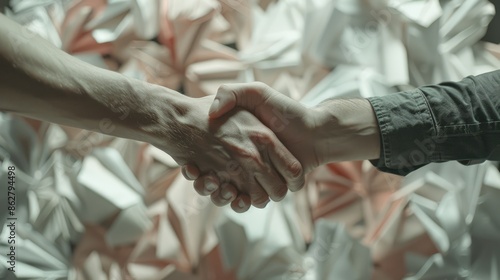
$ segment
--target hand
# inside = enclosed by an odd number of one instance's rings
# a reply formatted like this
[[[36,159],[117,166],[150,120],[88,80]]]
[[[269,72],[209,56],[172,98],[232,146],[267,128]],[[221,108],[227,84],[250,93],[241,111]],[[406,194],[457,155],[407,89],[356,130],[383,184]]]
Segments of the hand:
[[[197,166],[204,175],[213,175],[195,186],[202,194],[212,194],[217,203],[233,202],[233,207],[248,204],[250,198],[255,205],[262,207],[269,201],[268,193],[273,200],[280,200],[286,193],[288,187],[297,188],[304,183],[302,166],[279,141],[274,133],[263,125],[250,113],[239,110],[231,110],[223,118],[208,120],[208,109],[214,98],[192,99],[172,90],[142,82],[86,63],[65,53],[39,37],[30,35],[29,43],[10,45],[7,39],[0,43],[0,72],[7,73],[0,75],[0,109],[19,113],[33,118],[151,143],[168,153],[181,165],[191,164]],[[0,14],[0,37],[4,38],[23,33],[23,28]],[[237,190],[231,185],[236,185],[241,193],[248,193],[249,197],[242,196],[239,200],[233,201]],[[226,197],[225,201],[217,201],[218,196]],[[226,187],[221,190],[216,187],[221,184]]]
[[[204,174],[203,179],[195,180],[195,188],[201,195],[211,195],[214,203],[218,205],[222,205],[232,202],[232,208],[237,212],[247,211],[250,202],[257,207],[264,207],[269,201],[269,197],[275,201],[281,200],[289,188],[300,188],[304,183],[303,171],[299,162],[284,146],[277,138],[274,133],[250,113],[239,109],[232,110],[222,117],[215,119],[208,119],[208,110],[213,100],[213,96],[203,98],[189,98],[180,104],[178,108],[179,114],[169,120],[175,119],[174,128],[164,132],[160,131],[154,144],[168,153],[181,165],[192,165],[198,167],[195,171],[183,172],[187,178],[192,178],[194,172]],[[176,145],[167,145],[162,143],[176,143]],[[243,194],[236,199],[238,192]]]
[[[334,100],[328,100],[313,108],[306,108],[294,100],[283,95],[263,83],[252,83],[248,84],[237,84],[222,86],[219,90],[209,113],[210,117],[214,119],[219,118],[237,106],[250,112],[273,131],[279,139],[301,163],[305,173],[320,165],[330,162],[351,160],[374,159],[379,157],[380,151],[380,141],[379,130],[373,110],[369,102],[364,99]],[[188,165],[183,168],[198,175],[196,166]],[[198,177],[198,181],[203,181],[206,176],[191,176]],[[299,189],[290,188],[293,192]]]
[[[299,103],[289,98],[267,86],[261,83],[252,83],[250,84],[241,84],[225,85],[220,88],[210,111],[210,118],[215,120],[227,115],[234,107],[239,106],[255,115],[259,120],[275,133],[279,139],[300,162],[305,172],[308,171],[319,165],[319,160],[313,142],[316,137],[314,134],[316,126],[315,112],[306,108]],[[188,165],[183,167],[184,173],[188,179],[195,180],[195,184],[199,187],[211,176],[200,176],[200,173],[195,165]],[[289,185],[290,190],[296,191],[302,188],[303,184],[299,185]],[[235,191],[233,190],[226,190],[226,186],[221,186],[222,191]],[[213,200],[220,200],[220,198],[213,198]]]
[[[214,119],[219,118],[234,108],[239,107],[250,112],[254,115],[264,124],[273,131],[280,140],[301,163],[306,172],[311,170],[319,165],[318,156],[315,151],[313,145],[316,138],[315,134],[318,121],[316,112],[312,109],[308,109],[298,102],[284,95],[263,83],[255,82],[256,83],[224,85],[220,88],[209,111],[209,118]]]

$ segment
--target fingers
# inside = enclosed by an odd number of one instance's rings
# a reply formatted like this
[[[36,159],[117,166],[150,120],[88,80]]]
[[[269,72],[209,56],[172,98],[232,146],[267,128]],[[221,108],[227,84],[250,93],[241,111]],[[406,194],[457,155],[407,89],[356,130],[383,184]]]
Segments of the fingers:
[[[181,167],[181,172],[186,179],[189,180],[195,180],[199,177],[200,173],[199,169],[194,165],[188,164],[186,165]]]
[[[202,176],[195,180],[193,185],[195,189],[200,195],[205,196],[210,195],[219,189],[219,181],[217,177],[211,174],[203,176]]]
[[[245,194],[241,194],[231,203],[231,207],[235,212],[240,213],[246,212],[250,208],[250,204],[251,205],[249,196]]]
[[[246,211],[251,204],[258,208],[263,208],[269,203],[269,196],[257,181],[253,180],[248,181],[246,187],[248,193],[240,193],[232,184],[224,183],[219,187],[219,180],[215,175],[209,174],[211,175],[203,175],[194,181],[194,189],[202,196],[210,195],[213,203],[218,206],[224,206],[231,202],[233,208],[239,208],[238,212]],[[277,196],[282,199],[287,190],[285,185],[281,182],[280,184],[281,188]],[[271,185],[266,177],[271,177],[269,176],[262,176],[260,180],[265,184]],[[278,201],[275,197],[274,201]]]
[[[218,206],[223,206],[235,199],[238,193],[237,189],[233,185],[225,183],[219,188],[218,185],[220,181],[215,175],[205,175],[199,176],[200,172],[196,166],[188,164],[189,165],[182,166],[181,171],[184,177],[188,180],[195,180],[194,185],[196,191],[201,195],[210,195],[213,203]],[[251,194],[252,200],[259,208],[263,208],[268,201],[267,194],[274,201],[279,201],[283,199],[287,191],[287,186],[281,179],[281,175],[271,170],[271,168],[267,168],[269,173],[273,175],[256,174],[256,179],[259,184],[259,187],[253,187],[252,196]],[[269,157],[267,160],[270,161]]]
[[[283,199],[287,192],[287,182],[283,177],[284,172],[277,170],[277,166],[282,167],[284,164],[276,165],[273,161],[277,161],[276,154],[283,154],[288,151],[271,131],[262,131],[250,136],[252,140],[257,146],[260,152],[260,157],[254,161],[261,164],[256,166],[254,177],[261,187],[261,188],[265,190],[269,196],[274,201],[279,201]],[[260,203],[259,208],[264,208],[269,201],[268,199],[265,203],[266,204]],[[288,154],[288,155],[292,161],[296,161],[292,154]],[[276,149],[284,150],[278,153],[274,150]],[[253,199],[251,204],[254,204]],[[299,167],[301,169],[300,164]]]
[[[270,199],[274,201],[279,201],[283,199],[286,194],[287,190],[286,185],[282,182],[280,178],[274,180],[273,176],[268,176],[258,173],[254,175],[257,182],[258,182],[262,189],[266,190],[267,194],[268,194]],[[268,198],[266,201],[257,204],[252,201],[252,205],[258,208],[264,208],[268,204],[270,200]]]
[[[242,107],[246,110],[254,113],[256,107],[265,102],[269,95],[268,87],[262,83],[251,83],[247,84],[237,84],[223,85],[219,88],[216,96],[209,111],[209,118],[218,118],[237,106]]]
[[[247,211],[251,205],[251,199],[249,195],[244,193],[238,193],[237,189],[233,185],[228,183],[223,183],[219,188],[218,185],[213,192],[213,184],[218,184],[219,180],[213,175],[211,174],[202,176],[195,180],[194,185],[195,190],[201,195],[205,196],[210,195],[213,203],[218,206],[224,206],[231,203],[231,207],[235,212],[242,213]],[[264,197],[264,203],[260,202],[266,206],[268,199]],[[267,196],[263,191],[259,195]]]
[[[295,157],[279,140],[271,130],[262,132],[250,136],[252,140],[259,148],[262,158],[269,164],[267,176],[259,176],[258,181],[274,201],[279,201],[283,199],[288,189],[292,191],[297,191],[301,189],[305,183],[304,171],[300,162]],[[258,170],[266,169],[265,164],[264,167],[260,167]],[[275,179],[279,177],[279,181]]]
[[[289,190],[294,192],[300,190],[304,186],[305,182],[304,172],[301,164],[290,152],[281,142],[277,141],[272,144],[267,145],[267,152],[270,159],[274,167],[284,180],[285,185]],[[286,193],[286,187],[282,198],[274,201],[278,201],[282,199]]]
[[[247,193],[250,198],[252,205],[259,208],[264,208],[269,201],[269,196],[273,196],[275,200],[281,196],[283,191],[279,192],[274,188],[278,186],[286,188],[280,178],[279,174],[273,171],[270,165],[265,163],[265,157],[257,147],[248,147],[238,148],[237,152],[240,158],[240,163],[244,170],[253,170],[258,172],[252,172],[252,177],[243,184],[238,184],[240,190]],[[261,177],[264,183],[261,186],[255,176],[259,176],[258,174],[264,175]]]
[[[242,213],[248,211],[251,205],[251,201],[250,197],[246,194],[242,193],[238,193],[237,189],[231,184],[224,183],[214,191],[210,195],[213,203],[218,206],[224,206],[231,203],[231,207],[234,211],[238,213]],[[206,175],[198,178],[194,183],[196,191],[201,195],[207,195],[211,192],[206,189],[206,183],[214,183],[218,180],[212,175]]]
[[[271,131],[253,134],[251,138],[255,145],[254,149],[247,147],[238,150],[239,155],[243,158],[241,164],[249,170],[258,170],[258,172],[253,173],[253,177],[242,185],[239,183],[239,190],[247,193],[252,205],[258,208],[264,208],[271,199],[274,201],[280,201],[285,197],[287,190],[296,191],[301,189],[304,184],[304,173],[301,165],[299,162],[276,137]],[[201,195],[211,195],[211,198],[215,205],[221,206],[225,205],[234,200],[238,193],[237,189],[232,184],[223,184],[223,187],[219,188],[221,181],[214,173],[197,177],[194,183],[195,190]],[[184,169],[183,173],[199,173],[196,167],[187,165]],[[186,177],[191,178],[197,175],[185,175]]]
[[[236,188],[232,185],[227,183],[223,183],[216,191],[211,194],[211,199],[213,203],[217,206],[224,206],[230,203],[238,196],[238,192]]]
[[[297,101],[280,93],[263,83],[258,82],[253,83],[231,84],[223,85],[219,88],[216,96],[209,111],[209,117],[213,119],[218,118],[236,107],[240,107],[252,113],[268,127],[274,130],[288,124],[290,119],[303,117],[307,113],[307,109]]]

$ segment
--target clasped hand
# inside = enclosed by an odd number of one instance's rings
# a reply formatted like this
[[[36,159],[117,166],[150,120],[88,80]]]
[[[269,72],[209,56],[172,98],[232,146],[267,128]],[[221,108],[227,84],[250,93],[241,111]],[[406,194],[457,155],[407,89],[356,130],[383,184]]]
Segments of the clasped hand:
[[[304,173],[319,165],[320,160],[312,144],[315,138],[317,120],[313,110],[309,110],[297,102],[279,93],[262,83],[224,85],[220,88],[208,112],[204,110],[206,103],[211,101],[213,97],[199,99],[201,115],[209,116],[207,123],[198,127],[206,127],[193,135],[199,135],[202,145],[181,163],[184,176],[189,180],[194,180],[194,187],[200,195],[210,195],[214,204],[221,206],[231,203],[232,208],[238,212],[244,212],[252,205],[259,208],[265,207],[270,199],[277,201],[283,199],[288,190],[297,191],[304,186]],[[193,115],[185,118],[197,118]]]

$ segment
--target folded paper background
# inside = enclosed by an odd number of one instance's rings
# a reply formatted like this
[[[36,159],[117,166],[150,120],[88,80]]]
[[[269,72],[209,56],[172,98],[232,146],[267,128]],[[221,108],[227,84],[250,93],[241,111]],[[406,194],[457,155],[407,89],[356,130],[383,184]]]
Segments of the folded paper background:
[[[263,209],[252,209],[246,214],[235,214],[228,207],[218,208],[212,205],[209,198],[198,196],[171,157],[151,145],[101,134],[22,118],[0,113],[0,180],[6,181],[6,166],[16,165],[17,206],[19,251],[17,273],[7,272],[5,255],[0,256],[0,279],[214,279],[497,279],[500,266],[500,222],[496,205],[500,199],[500,174],[491,162],[467,167],[454,162],[428,165],[404,178],[379,172],[368,162],[345,162],[321,166],[308,175],[305,189]],[[84,61],[131,77],[177,90],[195,98],[213,94],[224,83],[262,81],[309,107],[329,98],[364,97],[387,95],[401,90],[485,72],[500,68],[500,48],[496,44],[479,42],[495,12],[494,6],[486,0],[424,1],[278,0],[11,0],[5,14],[28,28],[25,32],[8,38],[13,45],[25,44],[35,34]],[[7,250],[5,223],[0,230],[0,252]],[[1,208],[0,217],[5,222],[6,208]]]

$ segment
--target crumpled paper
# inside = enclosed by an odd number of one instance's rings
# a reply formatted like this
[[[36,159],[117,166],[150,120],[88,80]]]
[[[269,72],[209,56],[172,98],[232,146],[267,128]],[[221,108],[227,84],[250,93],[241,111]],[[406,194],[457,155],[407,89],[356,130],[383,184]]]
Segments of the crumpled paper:
[[[332,98],[365,98],[377,96],[383,96],[397,91],[390,86],[383,76],[369,67],[365,67],[346,65],[339,65],[328,74],[304,95],[299,101],[309,108],[317,105],[323,101]]]
[[[215,36],[217,23],[226,22],[225,29],[231,28],[221,13],[221,6],[225,7],[226,15],[231,22],[237,21],[242,22],[238,7],[213,0],[209,1],[187,1],[172,0],[168,1],[114,0],[87,0],[59,3],[38,3],[19,5],[8,15],[34,32],[50,40],[56,46],[91,64],[123,73],[130,76],[177,90],[182,90],[187,94],[194,97],[200,97],[215,93],[218,87],[224,83],[243,81],[243,72],[247,67],[239,61],[236,51],[220,43],[221,39]],[[234,35],[237,30],[227,31]],[[109,55],[105,59],[100,55]],[[159,41],[160,45],[150,40]],[[56,7],[50,9],[45,6]]]
[[[297,221],[293,216],[296,215],[290,207],[293,200],[289,199],[279,204],[271,204],[263,210],[252,209],[247,213],[240,215],[226,213],[217,226],[221,252],[225,267],[235,271],[236,278],[223,278],[227,279],[299,279],[303,280],[324,279],[351,279],[355,280],[368,279],[372,269],[371,260],[368,248],[352,238],[342,225],[322,219],[316,223],[314,239],[306,251],[304,242],[301,238],[297,238],[300,234]]]
[[[348,64],[369,67],[384,76],[389,85],[411,84],[415,86],[438,83],[447,80],[458,80],[470,74],[477,74],[489,71],[482,66],[493,64],[489,61],[484,61],[480,58],[486,50],[481,46],[476,44],[486,32],[486,28],[495,11],[493,5],[488,1],[480,0],[452,1],[444,2],[435,0],[431,1],[327,1],[313,0],[307,10],[304,30],[303,53],[317,63],[331,67]],[[322,20],[327,18],[331,21]]]
[[[334,223],[324,220],[320,220],[316,222],[315,237],[307,252],[304,262],[304,267],[308,268],[303,279],[345,279],[354,280],[369,279],[373,269],[370,255],[369,248],[362,244],[357,240],[353,239],[342,224]]]
[[[390,13],[384,1],[351,1],[347,0],[335,1],[325,1],[317,0],[311,2],[306,17],[306,23],[303,34],[304,38],[302,49],[305,54],[317,63],[330,67],[344,64],[371,67],[384,76],[390,85],[406,84],[409,82],[406,50],[403,41],[403,25],[398,16]]]
[[[71,257],[70,242],[76,242],[83,231],[83,226],[78,218],[80,201],[68,183],[71,172],[71,160],[65,161],[64,153],[59,149],[67,138],[60,128],[54,125],[42,124],[38,122],[28,122],[24,119],[6,114],[0,114],[0,177],[5,183],[7,179],[7,166],[15,166],[15,188],[16,208],[14,216],[9,216],[15,218],[15,244],[7,242],[12,230],[7,226],[11,220],[7,220],[7,207],[1,207],[0,216],[3,220],[0,237],[0,248],[2,252],[0,272],[1,279],[35,279],[39,278],[66,279],[69,270]],[[8,265],[7,252],[13,244],[16,248],[15,272],[7,271]]]
[[[405,18],[406,26],[406,43],[409,61],[410,78],[411,84],[418,86],[437,83],[449,80],[459,80],[468,75],[481,73],[486,70],[480,67],[476,71],[474,68],[483,64],[487,65],[491,62],[475,60],[475,55],[472,48],[485,33],[488,25],[495,12],[494,6],[488,1],[474,0],[444,2],[436,1],[392,1],[390,6],[395,9]],[[487,51],[482,48],[481,53]]]
[[[30,275],[21,277],[34,278],[49,275],[66,275],[68,279],[346,279],[458,278],[489,279],[496,277],[498,262],[496,203],[500,179],[497,171],[485,165],[466,168],[456,163],[434,164],[418,170],[403,180],[376,172],[366,161],[322,166],[308,177],[308,188],[265,210],[253,210],[252,216],[223,213],[193,191],[191,184],[180,176],[178,167],[169,156],[151,145],[71,128],[23,120],[0,115],[0,156],[3,168],[12,162],[19,166],[19,219],[32,228],[33,236],[44,235],[30,249],[54,264],[44,264],[23,259],[20,263]],[[366,97],[389,94],[396,91],[395,86],[417,86],[451,80],[500,68],[498,46],[477,42],[493,12],[486,0],[430,1],[344,1],[262,0],[258,1],[144,0],[43,0],[16,0],[6,14],[29,28],[22,34],[8,39],[13,45],[25,42],[36,33],[86,62],[139,79],[168,87],[196,97],[214,94],[221,83],[259,80],[267,83],[285,94],[310,106],[332,97]],[[69,259],[67,242],[76,242],[72,270],[62,259]],[[111,182],[113,192],[103,189],[96,177]],[[0,209],[0,217],[5,217],[4,209]]]
[[[216,0],[204,1],[195,0],[185,1],[172,1],[163,1],[160,10],[161,17],[158,41],[167,48],[168,54],[161,57],[165,61],[164,65],[157,64],[168,72],[173,71],[179,81],[170,88],[178,89],[182,86],[187,96],[200,97],[215,93],[218,86],[226,82],[237,82],[244,67],[237,59],[235,51],[223,45],[208,39],[211,24],[219,15],[220,5]]]
[[[427,229],[440,252],[428,258],[417,255],[407,255],[408,266],[414,275],[405,279],[440,278],[469,279],[495,279],[498,275],[498,253],[499,244],[497,220],[495,213],[490,211],[494,209],[493,204],[498,197],[500,185],[500,176],[497,169],[489,164],[477,167],[476,176],[469,176],[473,181],[474,187],[469,189],[470,185],[463,186],[450,184],[446,186],[450,191],[443,193],[439,201],[426,201],[417,195],[413,199],[414,210]]]
[[[58,126],[43,123],[36,130],[21,118],[2,114],[0,118],[0,156],[0,160],[5,171],[10,164],[15,166],[16,178],[15,183],[17,202],[16,217],[21,221],[30,223],[51,242],[60,241],[76,241],[84,229],[78,217],[81,209],[81,202],[75,193],[70,182],[73,160],[59,149],[67,139],[65,134]],[[7,173],[2,171],[0,176],[6,180]],[[2,217],[7,209],[1,209]]]
[[[207,278],[212,270],[217,271],[215,266],[219,258],[215,247],[217,243],[214,231],[209,229],[218,212],[218,208],[211,204],[209,198],[200,196],[194,191],[189,182],[177,172],[177,176],[168,189],[165,198],[157,201],[148,206],[146,218],[152,220],[152,227],[148,228],[136,241],[118,246],[111,246],[108,236],[110,229],[100,225],[87,225],[85,235],[75,251],[75,268],[72,273],[79,279],[98,279],[96,277],[103,279],[136,279],[140,278],[155,279],[223,279],[217,277],[225,272],[220,268],[220,274],[216,274],[213,278]]]
[[[0,250],[6,254],[0,255],[1,266],[0,264],[0,277],[7,280],[16,279],[67,279],[68,272],[70,268],[71,250],[68,242],[55,242],[48,239],[33,228],[28,224],[18,220],[16,223],[16,232],[15,243],[16,250],[15,273],[6,269],[11,266],[8,264],[7,253],[10,249],[11,244],[6,243],[10,231],[4,230],[0,236]]]
[[[112,149],[107,148],[94,150],[93,154],[88,156],[83,160],[81,169],[78,173],[76,180],[78,182],[77,189],[78,194],[82,201],[83,209],[82,217],[83,221],[94,224],[99,224],[107,221],[111,224],[107,232],[106,239],[108,245],[113,247],[119,245],[128,244],[134,241],[152,226],[146,214],[146,208],[142,200],[143,191],[142,187],[128,168],[117,151]]]
[[[300,237],[299,229],[292,213],[286,211],[282,204],[271,203],[264,209],[253,208],[243,214],[238,214],[227,210],[217,226],[217,230],[223,262],[226,268],[235,271],[236,279],[282,279],[283,275],[289,274],[290,266],[302,263],[302,255],[305,250],[305,242]]]
[[[275,87],[279,87],[280,80],[290,76],[289,81],[301,79],[305,68],[302,62],[301,55],[301,37],[304,24],[304,15],[307,4],[305,1],[291,0],[293,1],[279,1],[268,4],[264,10],[261,6],[253,6],[253,28],[250,40],[247,44],[241,47],[238,56],[241,61],[249,67],[245,74],[245,82],[260,81]],[[287,94],[294,99],[300,98],[302,94]],[[308,83],[306,79],[297,85],[299,88],[303,87],[302,83]]]
[[[310,214],[316,223],[321,219],[343,224],[349,234],[370,248],[369,257],[377,266],[376,272],[380,274],[386,270],[394,274],[404,275],[404,268],[395,263],[394,256],[404,252],[400,249],[411,250],[414,245],[414,240],[426,240],[422,226],[415,227],[415,218],[405,211],[408,201],[407,195],[401,187],[402,177],[383,173],[377,170],[367,161],[340,163],[330,164],[317,168],[308,178],[306,190],[303,194],[308,196],[311,205]],[[400,232],[408,225],[406,232]],[[390,264],[390,270],[385,267]]]
[[[41,264],[18,258],[17,263],[22,272],[17,274],[15,279],[39,278],[52,273],[63,279],[113,279],[117,275],[122,275],[120,268],[127,251],[131,256],[129,272],[136,278],[141,278],[145,275],[155,275],[163,280],[162,275],[170,275],[168,279],[186,279],[191,273],[192,267],[203,266],[210,267],[217,263],[214,233],[210,237],[202,228],[211,223],[209,217],[214,217],[216,208],[207,198],[199,197],[192,188],[190,183],[180,176],[179,169],[169,156],[149,145],[123,139],[115,139],[106,144],[114,148],[101,148],[87,147],[82,160],[79,153],[68,153],[68,134],[58,126],[37,122],[27,122],[17,117],[2,114],[0,124],[0,146],[3,171],[9,165],[16,164],[17,209],[16,214],[19,221],[34,230],[37,235],[45,234],[43,242],[51,246],[69,246],[70,242],[78,243],[75,257],[80,268],[69,271],[67,260],[71,257],[65,256],[65,265],[57,272],[51,272],[52,266],[48,265],[35,269]],[[128,165],[135,166],[140,163],[149,167],[142,171],[144,183],[148,188],[144,188]],[[199,217],[200,229],[193,232],[189,231],[186,221],[193,222]],[[158,250],[157,259],[151,259],[148,250]],[[147,191],[151,202],[147,210],[144,200]],[[180,241],[172,247],[173,238],[163,238],[169,234]],[[158,266],[157,260],[165,260],[169,267]],[[89,249],[95,246],[106,253],[99,254]],[[167,205],[165,193],[168,189],[171,202]],[[127,164],[123,159],[120,151],[130,159]],[[43,254],[54,254],[50,248]],[[1,179],[8,174],[0,172]],[[199,238],[201,232],[208,238]],[[142,158],[131,159],[139,154]],[[201,217],[200,212],[209,215]]]
[[[361,240],[363,244],[369,247],[372,260],[377,266],[375,270],[376,279],[398,279],[408,272],[414,272],[419,263],[436,253],[447,256],[445,264],[470,272],[469,266],[471,255],[467,244],[470,244],[470,224],[474,216],[479,194],[487,165],[480,165],[466,167],[454,162],[443,164],[432,164],[416,171],[404,178],[390,174],[381,173],[373,168],[369,162],[351,162],[326,165],[315,170],[308,179],[307,190],[301,195],[308,195],[311,207],[310,214],[315,220],[320,218],[344,224],[350,235]],[[420,259],[410,258],[405,267],[404,258],[410,255],[420,255]],[[457,170],[461,171],[457,177]]]
[[[64,5],[68,1],[54,1],[50,0],[38,1],[21,1],[11,1],[11,9],[6,10],[5,15],[24,26],[23,34],[12,34],[10,39],[13,44],[19,44],[27,42],[36,34],[50,42],[57,47],[61,48],[62,42],[60,37],[58,34],[56,21],[61,20],[62,15],[64,15]]]
[[[66,16],[60,27],[63,44],[62,49],[72,53],[89,52],[108,53],[114,48],[120,48],[127,44],[133,39],[148,40],[157,36],[159,29],[158,23],[159,17],[158,11],[159,5],[159,0],[148,1],[138,0],[87,0],[85,1],[74,1],[72,5],[67,9]]]

